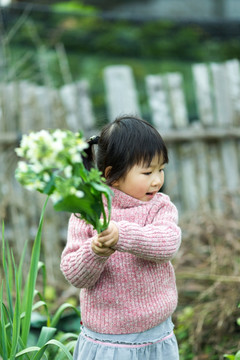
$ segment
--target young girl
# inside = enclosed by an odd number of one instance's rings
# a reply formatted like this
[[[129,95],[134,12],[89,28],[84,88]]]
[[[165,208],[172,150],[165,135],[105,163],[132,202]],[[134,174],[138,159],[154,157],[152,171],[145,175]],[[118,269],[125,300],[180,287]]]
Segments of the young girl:
[[[134,117],[126,116],[117,119],[104,127],[99,137],[92,138],[89,142],[91,150],[93,144],[98,142],[97,165],[104,175],[107,184],[112,187],[113,192],[111,221],[108,228],[100,234],[82,220],[72,214],[69,222],[68,241],[61,258],[61,269],[67,280],[76,287],[81,288],[80,299],[82,322],[83,326],[74,353],[74,360],[179,360],[177,341],[174,334],[171,316],[177,306],[177,294],[174,271],[170,261],[176,253],[180,245],[181,231],[177,224],[178,216],[176,208],[171,202],[168,196],[158,192],[164,184],[164,167],[168,160],[167,149],[160,135],[149,123]],[[90,150],[86,167],[93,166],[93,157]]]

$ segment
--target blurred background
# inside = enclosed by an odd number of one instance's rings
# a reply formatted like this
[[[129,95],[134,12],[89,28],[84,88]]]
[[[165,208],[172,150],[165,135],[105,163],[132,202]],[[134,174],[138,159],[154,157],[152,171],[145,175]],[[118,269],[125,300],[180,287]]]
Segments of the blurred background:
[[[135,114],[154,124],[163,136],[169,148],[170,162],[166,171],[166,183],[164,191],[169,194],[179,211],[181,226],[183,230],[183,243],[178,256],[174,261],[179,291],[179,305],[174,319],[182,360],[223,359],[224,353],[235,353],[240,347],[240,328],[237,324],[240,299],[240,225],[239,221],[240,199],[240,160],[239,156],[240,144],[240,0],[203,0],[199,2],[191,0],[130,0],[50,1],[20,1],[0,0],[0,218],[5,222],[5,235],[17,256],[21,254],[23,243],[28,239],[32,242],[35,235],[44,198],[40,195],[27,192],[16,183],[14,176],[17,160],[14,150],[24,133],[45,128],[67,128],[73,131],[83,130],[87,137],[97,133],[103,124],[113,120],[115,116],[127,113]],[[68,299],[78,303],[78,290],[68,286],[59,269],[60,255],[66,241],[68,214],[54,213],[49,203],[44,225],[42,258],[48,270],[48,287],[53,310]]]

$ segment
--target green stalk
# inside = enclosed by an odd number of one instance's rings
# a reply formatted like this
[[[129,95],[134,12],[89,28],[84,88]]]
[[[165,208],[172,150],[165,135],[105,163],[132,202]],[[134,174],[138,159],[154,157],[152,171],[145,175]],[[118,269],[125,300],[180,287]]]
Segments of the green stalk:
[[[35,287],[36,283],[38,268],[38,264],[40,256],[41,237],[42,231],[43,220],[44,214],[48,200],[48,197],[44,205],[42,210],[38,229],[36,237],[34,243],[32,251],[31,262],[30,264],[29,275],[27,283],[27,300],[25,306],[25,316],[22,323],[22,340],[24,345],[27,346],[27,342],[30,328],[31,317],[34,295]]]
[[[21,256],[18,269],[19,281],[19,288],[21,291],[22,287],[22,278],[23,270],[22,272],[25,257],[28,243],[28,240],[27,240],[24,245],[24,246]]]
[[[10,256],[7,256],[6,253],[5,243],[4,234],[4,223],[2,223],[2,259],[3,267],[5,275],[6,285],[7,296],[9,309],[11,319],[13,319],[13,306],[11,292],[10,284],[12,281],[12,279],[10,279],[11,275],[9,275],[9,267],[12,267],[7,263],[7,259],[8,259],[10,263]],[[9,253],[9,251],[6,252]]]
[[[3,286],[2,284],[0,298],[1,302],[0,300],[1,324],[1,344],[0,353],[1,355],[3,360],[8,360],[7,345],[7,337],[5,325],[4,307],[3,301]]]
[[[13,322],[12,342],[10,357],[10,360],[14,360],[15,359],[15,355],[17,351],[18,342],[20,331],[20,322],[21,324],[20,315],[20,297],[19,278],[19,274],[17,271],[13,256],[12,254],[12,261],[14,268],[15,277],[16,297],[14,313]]]

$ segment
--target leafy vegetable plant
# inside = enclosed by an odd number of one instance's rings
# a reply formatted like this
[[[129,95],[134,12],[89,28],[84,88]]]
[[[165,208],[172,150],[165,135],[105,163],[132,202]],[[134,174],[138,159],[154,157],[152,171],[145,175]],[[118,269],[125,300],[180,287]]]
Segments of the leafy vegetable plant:
[[[49,195],[53,201],[55,210],[75,213],[93,226],[99,233],[107,227],[110,220],[111,208],[111,197],[112,193],[109,187],[104,183],[100,172],[93,167],[90,171],[86,170],[83,164],[84,151],[88,146],[81,133],[74,133],[57,129],[50,132],[43,130],[23,136],[20,145],[16,150],[17,154],[24,159],[18,163],[18,167],[16,171],[16,178],[23,186],[30,190],[35,190]],[[105,211],[103,200],[103,195],[107,199],[108,209],[108,216]]]

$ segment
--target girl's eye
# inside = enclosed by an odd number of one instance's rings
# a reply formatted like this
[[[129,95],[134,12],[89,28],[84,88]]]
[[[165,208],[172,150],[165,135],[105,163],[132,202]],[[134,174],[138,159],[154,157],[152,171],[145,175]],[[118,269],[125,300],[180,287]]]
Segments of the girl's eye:
[[[146,175],[150,175],[152,173],[150,172],[145,172],[142,174]]]

